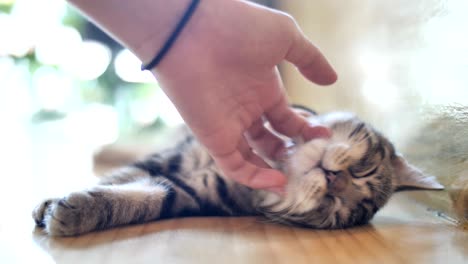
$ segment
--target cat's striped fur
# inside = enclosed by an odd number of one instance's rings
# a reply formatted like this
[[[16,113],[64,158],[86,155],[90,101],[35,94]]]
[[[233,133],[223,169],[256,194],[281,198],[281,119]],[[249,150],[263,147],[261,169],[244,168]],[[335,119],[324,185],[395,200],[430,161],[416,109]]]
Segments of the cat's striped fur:
[[[316,228],[344,228],[367,223],[388,200],[394,191],[404,186],[438,189],[442,186],[410,165],[396,153],[392,145],[385,137],[370,126],[349,113],[334,113],[316,116],[299,110],[313,122],[325,124],[332,129],[333,135],[328,139],[314,139],[308,142],[297,142],[283,159],[272,164],[284,172],[288,177],[285,196],[261,190],[254,190],[238,184],[225,177],[202,146],[188,133],[184,141],[168,151],[154,154],[102,178],[101,183],[92,189],[76,192],[60,199],[49,199],[40,204],[32,213],[37,225],[44,227],[48,234],[58,236],[70,236],[121,225],[141,223],[167,218],[191,216],[236,216],[259,215],[279,223]]]

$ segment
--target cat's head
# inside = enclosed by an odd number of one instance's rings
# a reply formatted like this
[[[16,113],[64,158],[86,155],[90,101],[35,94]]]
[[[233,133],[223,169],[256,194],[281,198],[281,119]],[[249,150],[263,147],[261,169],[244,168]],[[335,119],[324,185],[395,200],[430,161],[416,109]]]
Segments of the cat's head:
[[[444,189],[433,177],[426,175],[421,171],[407,162],[401,155],[396,152],[392,144],[384,136],[369,125],[350,113],[333,113],[322,115],[316,115],[304,113],[311,122],[325,125],[332,129],[332,136],[326,139],[320,138],[305,142],[298,142],[291,150],[282,164],[282,169],[288,177],[285,196],[281,197],[274,194],[268,194],[259,206],[266,216],[273,220],[288,224],[318,228],[344,228],[367,223],[374,215],[389,199],[393,192],[407,188]]]

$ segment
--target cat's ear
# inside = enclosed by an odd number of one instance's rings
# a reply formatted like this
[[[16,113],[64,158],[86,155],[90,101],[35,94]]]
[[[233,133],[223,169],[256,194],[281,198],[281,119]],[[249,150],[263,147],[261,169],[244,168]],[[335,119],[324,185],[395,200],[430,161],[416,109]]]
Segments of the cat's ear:
[[[440,184],[434,176],[428,175],[424,173],[420,170],[414,166],[408,163],[402,155],[398,154],[392,159],[392,163],[394,170],[394,174],[396,178],[396,191],[415,189],[441,190],[443,190],[444,186]]]

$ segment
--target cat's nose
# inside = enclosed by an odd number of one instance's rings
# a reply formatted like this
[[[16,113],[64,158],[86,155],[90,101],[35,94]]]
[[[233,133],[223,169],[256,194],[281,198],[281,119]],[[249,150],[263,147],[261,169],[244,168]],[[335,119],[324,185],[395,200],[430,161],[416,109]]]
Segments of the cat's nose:
[[[333,184],[335,181],[337,177],[338,176],[334,173],[330,172],[325,172],[326,174],[326,179],[328,184]]]
[[[337,179],[333,184],[333,189],[338,192],[340,192],[344,191],[347,187],[349,182],[347,177],[340,177],[338,181]]]
[[[342,174],[344,173],[337,172],[325,171],[325,175],[327,182],[328,187],[330,191],[337,192],[341,192],[345,190],[348,185],[349,181],[348,177]]]
[[[343,171],[334,171],[324,168],[323,164],[321,163],[320,162],[319,167],[325,173],[325,177],[327,181],[327,186],[330,191],[335,192],[339,192],[343,191],[347,187],[349,180],[348,178]]]

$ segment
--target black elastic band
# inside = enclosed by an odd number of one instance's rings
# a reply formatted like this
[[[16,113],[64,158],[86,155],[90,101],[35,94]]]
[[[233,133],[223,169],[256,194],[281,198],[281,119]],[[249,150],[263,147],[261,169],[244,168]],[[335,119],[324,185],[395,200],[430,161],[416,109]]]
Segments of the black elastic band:
[[[157,66],[172,46],[182,30],[189,20],[190,18],[193,14],[196,8],[200,1],[201,0],[193,0],[189,7],[187,9],[182,18],[162,48],[156,56],[147,64],[142,64],[141,69],[142,71],[147,70],[149,70]]]

